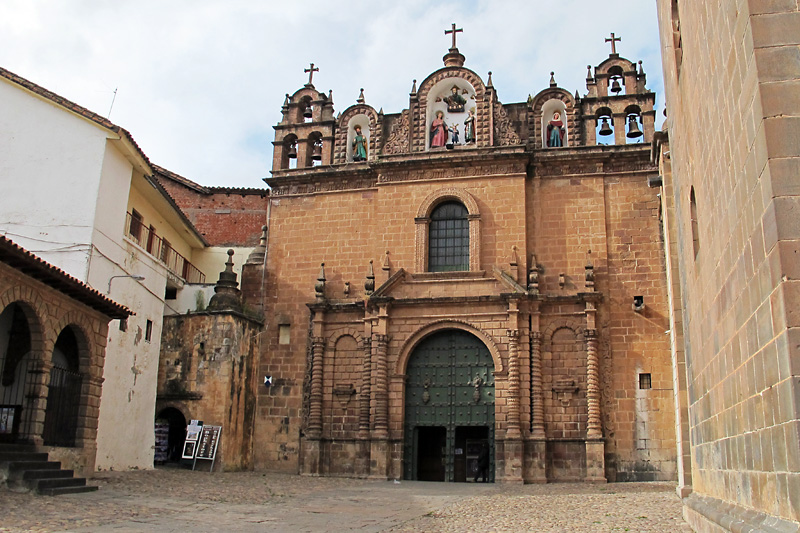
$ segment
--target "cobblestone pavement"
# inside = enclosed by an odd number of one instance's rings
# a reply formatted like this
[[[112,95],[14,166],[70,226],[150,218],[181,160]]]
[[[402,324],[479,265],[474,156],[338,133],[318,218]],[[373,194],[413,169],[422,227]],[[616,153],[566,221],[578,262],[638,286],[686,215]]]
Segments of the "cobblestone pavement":
[[[123,532],[146,531],[173,532],[195,531],[292,532],[390,531],[461,532],[556,532],[589,531],[674,532],[691,531],[681,518],[681,504],[671,483],[636,483],[597,485],[573,484],[524,485],[368,481],[336,478],[314,478],[272,473],[210,473],[175,469],[144,471],[99,473],[91,482],[100,486],[99,492],[52,497],[0,490],[0,532]]]

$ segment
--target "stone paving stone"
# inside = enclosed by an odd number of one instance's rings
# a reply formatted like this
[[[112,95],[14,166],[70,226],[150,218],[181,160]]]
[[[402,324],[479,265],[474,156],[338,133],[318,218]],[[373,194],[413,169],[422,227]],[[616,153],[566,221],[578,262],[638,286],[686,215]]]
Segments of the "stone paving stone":
[[[159,469],[150,471],[100,473],[91,481],[100,486],[99,492],[53,497],[0,490],[0,532],[142,532],[227,531],[257,532],[426,531],[437,532],[595,531],[670,532],[691,531],[681,518],[681,504],[671,483],[639,483],[602,485],[566,484],[513,486],[509,485],[370,481],[339,478],[315,478],[273,473],[210,473],[175,469]]]

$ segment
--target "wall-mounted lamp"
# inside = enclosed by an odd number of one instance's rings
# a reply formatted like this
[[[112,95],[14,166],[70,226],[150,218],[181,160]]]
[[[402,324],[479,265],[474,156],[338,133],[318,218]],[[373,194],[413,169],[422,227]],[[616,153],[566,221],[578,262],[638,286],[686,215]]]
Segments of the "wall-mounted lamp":
[[[633,300],[632,309],[636,312],[640,313],[645,309],[645,305],[643,296],[634,296]]]
[[[112,280],[116,278],[130,278],[138,281],[142,281],[145,280],[145,277],[141,275],[115,275],[110,278],[108,283],[108,287],[107,294],[110,294]]]

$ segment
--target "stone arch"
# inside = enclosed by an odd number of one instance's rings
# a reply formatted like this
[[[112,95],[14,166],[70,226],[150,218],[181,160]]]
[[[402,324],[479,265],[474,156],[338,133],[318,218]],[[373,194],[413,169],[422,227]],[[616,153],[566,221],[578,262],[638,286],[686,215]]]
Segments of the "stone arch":
[[[488,349],[493,361],[495,367],[494,372],[499,373],[503,371],[503,366],[501,354],[497,345],[491,337],[482,330],[465,321],[457,320],[441,320],[426,325],[418,329],[407,338],[400,349],[398,359],[394,371],[394,376],[401,376],[405,374],[407,364],[417,345],[427,337],[438,332],[450,329],[457,329],[470,333],[480,340]]]
[[[366,126],[369,131],[364,133],[368,140],[368,148],[367,161],[373,161],[381,149],[378,145],[382,136],[382,114],[378,114],[369,104],[357,104],[346,109],[339,118],[335,135],[335,163],[353,162],[349,152],[352,139],[352,130],[355,124],[361,125],[362,129]]]
[[[423,80],[416,95],[419,105],[412,108],[413,116],[410,117],[412,126],[410,134],[412,138],[411,151],[414,152],[427,150],[428,128],[429,121],[427,115],[429,108],[429,98],[436,98],[430,92],[441,82],[459,79],[471,86],[474,91],[474,103],[475,111],[476,118],[475,127],[476,141],[473,146],[483,147],[490,146],[490,122],[488,118],[490,114],[491,102],[486,86],[476,73],[463,67],[446,67],[433,73]],[[412,99],[416,96],[412,92]],[[469,98],[467,102],[473,102]]]
[[[16,303],[25,315],[27,320],[31,338],[31,352],[34,357],[41,359],[46,351],[46,341],[45,326],[48,322],[50,317],[41,295],[37,292],[25,287],[17,286],[8,290],[0,296],[0,315],[10,305]]]
[[[350,336],[354,338],[359,346],[363,346],[363,335],[355,328],[343,328],[345,329],[338,330],[334,333],[329,336],[327,342],[327,349],[331,350],[335,349],[336,344],[340,338],[346,336]]]
[[[529,138],[533,140],[535,148],[546,147],[546,126],[549,121],[553,111],[557,108],[565,114],[564,119],[567,129],[564,146],[575,146],[580,144],[579,138],[578,115],[575,105],[574,96],[564,89],[558,88],[549,88],[539,92],[531,101],[529,111],[532,117],[529,121]]]
[[[556,331],[562,329],[569,329],[575,334],[578,339],[583,340],[585,337],[585,329],[578,319],[561,317],[552,321],[543,332],[543,338],[546,346],[549,346]]]
[[[443,188],[432,192],[421,202],[416,216],[419,218],[429,217],[434,208],[440,203],[447,200],[456,200],[462,203],[467,209],[470,216],[480,216],[478,205],[472,194],[463,189],[455,188]]]
[[[451,199],[463,204],[468,211],[469,237],[469,271],[480,271],[481,238],[480,225],[481,217],[477,202],[473,196],[464,189],[456,188],[443,188],[432,192],[421,202],[415,221],[416,232],[415,236],[416,244],[415,267],[417,272],[426,272],[428,267],[428,255],[430,216],[433,209],[441,203]]]
[[[103,355],[95,353],[97,348],[97,343],[91,341],[91,337],[93,329],[91,323],[87,320],[85,316],[74,311],[70,311],[62,316],[59,320],[52,325],[48,332],[47,349],[46,356],[50,362],[52,359],[52,352],[55,347],[56,341],[63,330],[68,327],[72,328],[78,342],[79,354],[79,372],[96,379],[100,377],[92,374],[92,360],[97,356]]]
[[[163,404],[158,405],[154,418],[154,422],[159,419],[166,420],[169,424],[167,430],[167,445],[166,458],[162,460],[169,462],[180,462],[181,455],[187,426],[192,417],[189,416],[190,411],[187,405],[183,402],[170,401]],[[182,422],[179,418],[170,415],[177,413],[183,418]],[[155,457],[158,457],[158,450]]]

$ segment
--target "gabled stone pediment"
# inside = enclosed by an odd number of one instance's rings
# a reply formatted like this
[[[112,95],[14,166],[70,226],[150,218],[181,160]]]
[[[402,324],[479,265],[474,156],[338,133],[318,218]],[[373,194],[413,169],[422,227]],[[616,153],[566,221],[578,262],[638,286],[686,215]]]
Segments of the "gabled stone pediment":
[[[525,288],[513,279],[511,275],[494,266],[492,273],[483,271],[440,272],[410,273],[401,268],[379,287],[370,298],[371,302],[387,298],[394,300],[419,301],[439,300],[452,298],[473,299],[499,298],[508,294],[527,294]]]

